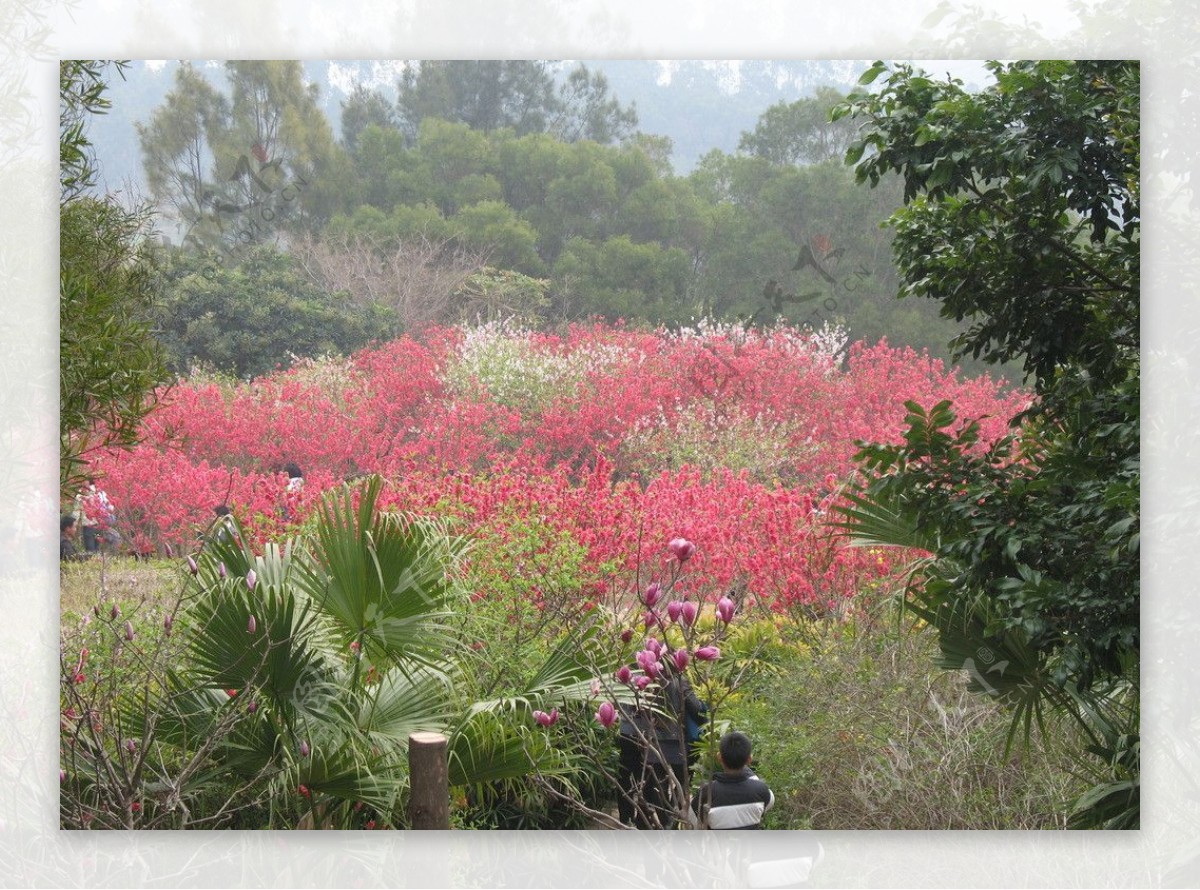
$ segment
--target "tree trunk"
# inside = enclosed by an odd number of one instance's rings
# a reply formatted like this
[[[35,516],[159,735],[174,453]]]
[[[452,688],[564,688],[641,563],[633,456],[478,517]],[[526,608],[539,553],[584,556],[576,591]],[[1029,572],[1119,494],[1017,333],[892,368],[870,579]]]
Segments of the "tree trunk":
[[[410,783],[409,819],[412,829],[449,829],[449,791],[447,753],[448,742],[446,736],[430,732],[416,732],[409,735],[408,757],[409,761]]]

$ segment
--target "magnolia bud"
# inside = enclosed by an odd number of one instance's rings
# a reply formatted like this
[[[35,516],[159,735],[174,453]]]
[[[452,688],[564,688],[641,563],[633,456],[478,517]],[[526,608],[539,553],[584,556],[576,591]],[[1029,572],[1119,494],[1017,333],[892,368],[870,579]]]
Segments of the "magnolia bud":
[[[595,715],[598,722],[606,729],[611,727],[618,719],[616,709],[612,703],[606,701],[600,705]]]
[[[682,601],[671,601],[667,607],[667,614],[669,619],[673,622],[679,621],[683,605]]]
[[[661,586],[658,582],[653,582],[646,588],[643,599],[647,607],[652,607],[657,603],[661,596]]]
[[[194,558],[189,555],[186,560],[189,572],[194,576],[198,574],[198,566]]]
[[[255,615],[250,615],[248,620],[247,629],[248,634],[255,634],[257,628]]]
[[[698,605],[692,602],[688,601],[682,604],[681,611],[681,620],[685,625],[690,626],[695,622],[698,612]]]
[[[124,634],[126,641],[133,641],[135,636],[134,630],[131,622],[127,620],[124,626]]]
[[[735,603],[728,597],[723,596],[719,600],[716,607],[717,613],[721,620],[726,624],[731,623],[735,609]]]
[[[301,757],[308,757],[310,753],[310,748],[307,742],[302,740],[299,744],[298,750]]]
[[[247,573],[245,580],[249,590],[253,591],[257,582],[256,572],[251,568]]]
[[[700,648],[695,651],[694,655],[698,660],[707,661],[716,661],[720,656],[720,650],[714,646],[706,646]]]
[[[684,538],[675,538],[668,543],[668,547],[679,562],[684,562],[692,556],[696,549],[695,544]]]

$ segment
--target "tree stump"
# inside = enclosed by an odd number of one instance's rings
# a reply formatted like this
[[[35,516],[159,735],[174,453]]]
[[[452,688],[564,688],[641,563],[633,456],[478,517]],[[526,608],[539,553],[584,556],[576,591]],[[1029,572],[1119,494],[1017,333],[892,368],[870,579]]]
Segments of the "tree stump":
[[[410,781],[410,799],[408,813],[412,829],[449,829],[448,739],[443,735],[431,732],[410,733],[408,753]]]

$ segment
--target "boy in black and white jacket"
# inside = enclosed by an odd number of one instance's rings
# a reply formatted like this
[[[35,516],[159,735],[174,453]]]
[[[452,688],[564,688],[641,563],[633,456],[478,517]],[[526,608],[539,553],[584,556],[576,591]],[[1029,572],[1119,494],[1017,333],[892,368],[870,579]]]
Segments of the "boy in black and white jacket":
[[[750,739],[742,732],[729,732],[720,739],[717,758],[724,769],[710,781],[702,785],[694,794],[691,807],[692,822],[695,827],[721,830],[730,829],[759,829],[764,813],[774,804],[774,796],[766,784],[749,766],[752,760],[752,745]]]

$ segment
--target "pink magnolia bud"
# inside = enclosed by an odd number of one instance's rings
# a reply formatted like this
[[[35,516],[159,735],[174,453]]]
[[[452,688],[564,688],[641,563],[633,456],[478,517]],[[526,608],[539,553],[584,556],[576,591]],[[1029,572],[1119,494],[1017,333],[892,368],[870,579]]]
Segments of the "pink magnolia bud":
[[[682,604],[681,611],[681,618],[683,623],[690,627],[695,621],[698,614],[698,607],[695,602],[686,601]]]
[[[125,748],[131,755],[135,753],[137,749],[137,742],[133,739],[127,739],[125,743]]]
[[[253,591],[257,582],[256,572],[251,568],[247,573],[245,580],[249,590]]]
[[[164,631],[168,634],[170,633],[173,625],[173,615],[168,613],[164,617],[163,623]]]
[[[684,562],[694,554],[696,548],[694,543],[681,537],[673,539],[668,543],[668,547],[676,559],[680,562]]]
[[[649,672],[650,666],[658,661],[658,655],[657,651],[647,648],[636,653],[635,658],[639,666],[644,671]]]
[[[676,669],[680,672],[685,671],[689,663],[690,659],[687,651],[682,649],[677,649],[672,655],[673,662]]]
[[[616,709],[612,703],[606,701],[600,705],[595,715],[598,722],[606,729],[610,728],[616,722],[618,718]]]
[[[110,610],[110,614],[111,618],[115,620],[120,614],[120,610],[117,604],[114,602]]]
[[[253,700],[248,703],[247,708],[248,712],[252,714],[256,713],[258,709],[258,702]]]
[[[559,712],[557,708],[554,708],[548,713],[538,710],[533,711],[533,715],[537,723],[545,728],[553,725],[559,720]]]
[[[735,603],[729,598],[724,596],[719,599],[716,607],[717,613],[721,620],[727,624],[731,622],[735,611]]]
[[[248,620],[247,629],[248,634],[255,634],[257,628],[255,615],[250,615]]]
[[[661,584],[654,582],[647,587],[643,596],[643,600],[647,607],[653,607],[659,600],[661,596]]]
[[[126,641],[133,641],[135,637],[134,629],[130,621],[126,620],[124,627],[124,634]]]
[[[642,676],[635,677],[634,684],[638,690],[643,690],[652,682],[650,676]]]
[[[299,744],[298,750],[301,757],[308,757],[310,753],[310,747],[307,741],[302,740]]]
[[[698,660],[707,661],[716,661],[720,656],[720,649],[714,646],[706,646],[700,648],[695,651],[694,655]]]
[[[224,563],[220,563],[218,567],[218,575],[221,580],[224,580],[227,576],[227,571]]]
[[[682,611],[683,602],[679,601],[671,601],[667,607],[667,615],[672,622],[678,622]]]
[[[66,774],[65,770],[60,769],[60,784],[66,781],[67,774]]]
[[[653,652],[656,656],[660,655],[665,647],[657,638],[651,637],[646,640],[644,648],[649,651]]]
[[[620,634],[620,638],[623,643],[629,643],[631,640],[633,635],[633,631],[631,628],[627,628]]]
[[[96,617],[100,617],[100,605],[96,603],[93,607],[93,612]]]
[[[194,558],[189,555],[186,560],[189,572],[194,576],[198,574],[198,566]]]
[[[592,679],[590,686],[590,693],[593,698],[599,695],[602,687],[599,679]]]
[[[662,662],[656,661],[649,664],[645,667],[646,676],[651,679],[657,679],[661,676],[663,669]]]
[[[627,666],[621,666],[615,673],[615,678],[620,682],[624,684],[630,684],[632,677],[632,670]]]

